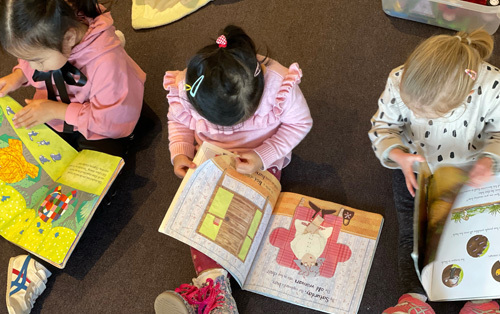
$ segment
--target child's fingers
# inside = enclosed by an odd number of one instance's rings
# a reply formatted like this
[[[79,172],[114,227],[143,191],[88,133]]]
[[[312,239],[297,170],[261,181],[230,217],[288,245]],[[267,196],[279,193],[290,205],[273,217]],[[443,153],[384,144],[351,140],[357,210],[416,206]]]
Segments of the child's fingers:
[[[14,116],[12,120],[14,121],[17,120],[21,119],[21,121],[23,117],[31,112],[31,107],[27,106],[22,109],[17,113]]]
[[[410,181],[408,180],[406,180],[406,185],[408,190],[412,197],[415,197],[415,193],[412,185]]]
[[[182,179],[186,174],[187,171],[186,168],[182,167],[177,167],[175,168],[174,169],[174,174],[178,177]]]
[[[14,125],[16,128],[22,127],[28,128],[34,125],[31,125],[37,120],[32,116],[31,112],[27,111],[29,112],[24,112],[23,114],[19,116],[20,111],[13,119]]]
[[[405,178],[406,185],[408,190],[413,197],[415,196],[415,191],[418,187],[418,184],[415,176],[411,167],[408,169],[402,169],[404,174]]]
[[[415,155],[415,161],[420,162],[425,162],[425,158],[421,155]]]
[[[8,94],[8,91],[7,84],[4,83],[6,82],[0,82],[0,97],[3,97]]]
[[[409,175],[409,180],[413,188],[418,189],[418,183],[415,176],[413,172],[410,172]]]
[[[236,163],[236,167],[237,172],[244,174],[248,174],[251,173],[252,165],[247,162],[244,162],[240,160],[237,157]]]
[[[39,121],[33,120],[29,120],[31,121],[26,122],[24,126],[27,129],[34,127],[39,124],[41,124],[37,122]]]
[[[240,152],[238,155],[239,158],[243,159],[247,159],[252,155],[248,152]]]

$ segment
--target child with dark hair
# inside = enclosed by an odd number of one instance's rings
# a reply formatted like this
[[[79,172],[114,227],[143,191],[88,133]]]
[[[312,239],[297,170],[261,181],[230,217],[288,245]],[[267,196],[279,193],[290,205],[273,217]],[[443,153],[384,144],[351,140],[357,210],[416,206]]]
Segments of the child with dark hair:
[[[236,161],[236,171],[247,174],[266,169],[280,179],[281,169],[290,163],[292,149],[300,143],[312,127],[312,119],[305,99],[298,85],[302,76],[299,66],[295,62],[287,69],[275,61],[258,55],[254,43],[241,28],[234,26],[227,26],[214,44],[202,48],[189,62],[186,71],[166,72],[164,79],[164,87],[168,92],[169,111],[168,115],[169,147],[175,174],[179,177],[184,177],[188,168],[197,167],[192,161],[197,146],[206,141],[237,153],[240,157]],[[193,285],[184,284],[173,291],[167,291],[159,295],[155,302],[156,313],[237,313],[237,308],[231,293],[227,272],[216,262],[197,250],[190,248],[197,276],[193,281]]]
[[[36,88],[33,99],[25,99],[26,105],[13,117],[15,128],[29,128],[46,122],[77,150],[89,149],[125,157],[132,133],[140,116],[143,100],[145,74],[135,62],[128,56],[123,47],[123,41],[115,31],[110,13],[95,0],[0,0],[0,43],[2,48],[20,60],[12,73],[0,79],[0,98],[24,86],[32,86]],[[23,255],[11,259],[9,266],[9,275],[7,295],[7,306],[10,313],[29,313],[37,297],[43,292],[49,272],[42,264],[35,261],[29,256]]]

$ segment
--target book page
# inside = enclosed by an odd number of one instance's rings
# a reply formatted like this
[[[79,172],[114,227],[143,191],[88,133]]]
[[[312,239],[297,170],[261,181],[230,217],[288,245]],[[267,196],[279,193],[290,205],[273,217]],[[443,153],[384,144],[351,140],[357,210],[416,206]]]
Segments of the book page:
[[[208,142],[204,142],[199,148],[192,162],[199,166],[206,161],[214,157],[222,155],[233,156],[237,156],[229,151],[212,144]],[[182,181],[169,207],[160,227],[160,230],[165,228],[165,224],[169,217],[173,210],[171,210],[176,203],[189,179],[196,169],[189,168],[187,172]]]
[[[431,300],[457,300],[500,298],[500,244],[498,240],[500,236],[500,175],[496,175],[491,181],[477,188],[464,185],[458,194],[449,213],[448,213],[433,266],[432,289]]]
[[[58,268],[63,268],[87,225],[104,192],[102,186],[103,180],[107,180],[106,185],[113,181],[114,176],[103,176],[100,187],[96,188],[83,182],[82,175],[75,175],[72,182],[68,180],[56,181],[75,160],[83,158],[97,167],[104,168],[106,173],[118,173],[121,166],[119,158],[114,157],[95,152],[79,154],[52,130],[45,125],[40,125],[30,129],[14,129],[11,118],[23,107],[9,97],[0,98],[0,181],[0,235],[6,239]]]
[[[262,243],[256,257],[250,273],[243,287],[244,289],[292,303],[321,311],[333,313],[357,313],[364,289],[382,225],[383,219],[381,215],[367,212],[341,205],[293,193],[282,192],[275,207]]]
[[[101,195],[106,190],[112,180],[118,173],[121,168],[120,166],[123,162],[122,158],[95,151],[88,150],[84,150],[79,153],[67,167],[61,176],[61,177],[56,180],[61,183],[72,187],[79,190],[98,195]]]
[[[228,156],[217,156],[198,166],[184,186],[179,196],[171,206],[161,226],[159,231],[175,238],[195,248],[215,260],[233,275],[240,284],[245,280],[253,259],[263,235],[281,187],[279,182],[273,175],[266,171],[259,171],[250,175],[244,175],[237,172],[234,167],[234,157]]]

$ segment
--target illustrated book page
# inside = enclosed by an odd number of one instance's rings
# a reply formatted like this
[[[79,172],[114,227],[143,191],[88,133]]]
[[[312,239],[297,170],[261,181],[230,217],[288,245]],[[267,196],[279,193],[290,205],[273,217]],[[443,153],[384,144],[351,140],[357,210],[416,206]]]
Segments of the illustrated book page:
[[[243,286],[244,289],[306,307],[329,313],[357,313],[382,227],[383,219],[381,215],[352,208],[338,204],[293,193],[282,192],[275,207],[268,226],[249,275]]]
[[[442,180],[435,185],[445,186],[444,192],[436,193],[439,197],[432,197],[433,203],[429,203],[429,217],[435,221],[442,219],[446,220],[439,230],[443,230],[439,236],[427,240],[427,245],[437,249],[428,251],[431,255],[422,273],[423,282],[430,299],[435,301],[454,300],[495,299],[500,297],[500,175],[494,176],[492,180],[476,188],[463,184],[466,179],[466,173],[457,168],[453,170],[445,169],[446,173],[436,171],[432,181]],[[436,192],[432,190],[429,194]]]
[[[123,165],[121,158],[92,151],[83,151],[79,153],[75,150],[46,125],[40,125],[29,129],[13,127],[12,118],[22,107],[10,97],[2,97],[0,103],[0,236],[57,267],[63,268],[86,227],[99,203]]]
[[[161,225],[159,231],[175,238],[183,242],[209,256],[220,264],[233,275],[240,285],[245,281],[275,204],[281,188],[279,181],[267,171],[259,171],[250,175],[239,174],[235,169],[235,161],[234,156],[226,155],[219,155],[202,163],[184,180]]]

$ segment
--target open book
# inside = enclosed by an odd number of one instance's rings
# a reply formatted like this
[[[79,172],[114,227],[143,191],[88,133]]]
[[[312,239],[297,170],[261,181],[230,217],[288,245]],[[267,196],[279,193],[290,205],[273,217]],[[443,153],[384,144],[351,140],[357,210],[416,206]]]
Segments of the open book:
[[[500,298],[500,175],[495,175],[491,181],[477,188],[465,185],[468,173],[461,169],[452,167],[439,167],[432,175],[424,163],[419,172],[419,187],[416,198],[415,207],[414,250],[412,254],[421,282],[431,301],[489,299]]]
[[[22,107],[10,97],[2,97],[0,103],[0,235],[31,253],[59,268],[63,268],[104,195],[124,164],[121,158],[89,150],[78,152],[74,149],[46,125],[40,125],[29,129],[13,127],[12,118]]]
[[[357,313],[383,222],[383,216],[293,193],[280,193],[281,184],[269,171],[259,171],[250,175],[242,175],[235,170],[233,154],[204,142],[194,160],[198,166],[195,171],[189,169],[160,227],[159,231],[175,238],[193,247],[212,258],[230,272],[243,289],[299,305],[330,313]]]

